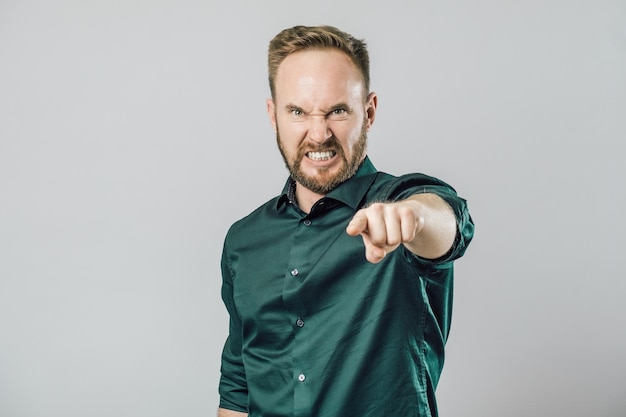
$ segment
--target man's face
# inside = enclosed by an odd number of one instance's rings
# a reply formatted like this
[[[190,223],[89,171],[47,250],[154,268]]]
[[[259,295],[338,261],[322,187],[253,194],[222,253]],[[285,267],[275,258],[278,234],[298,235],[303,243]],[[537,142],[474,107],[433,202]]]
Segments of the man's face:
[[[279,148],[292,177],[301,185],[318,194],[324,195],[354,175],[366,154],[367,131],[374,120],[377,98],[373,93],[365,97],[364,85],[358,69],[346,54],[334,49],[311,49],[290,54],[280,65],[275,78],[275,100],[268,99],[268,113],[276,131]]]

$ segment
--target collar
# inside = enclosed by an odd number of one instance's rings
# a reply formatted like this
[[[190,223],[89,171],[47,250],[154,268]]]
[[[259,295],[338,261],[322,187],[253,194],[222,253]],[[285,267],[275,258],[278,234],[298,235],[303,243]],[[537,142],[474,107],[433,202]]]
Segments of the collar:
[[[342,183],[326,195],[324,198],[331,199],[341,202],[356,210],[360,207],[360,203],[374,180],[374,174],[378,172],[367,155],[366,157],[354,176]],[[296,182],[290,176],[284,187],[280,196],[277,201],[276,210],[280,209],[283,204],[290,203],[295,203],[295,196]]]

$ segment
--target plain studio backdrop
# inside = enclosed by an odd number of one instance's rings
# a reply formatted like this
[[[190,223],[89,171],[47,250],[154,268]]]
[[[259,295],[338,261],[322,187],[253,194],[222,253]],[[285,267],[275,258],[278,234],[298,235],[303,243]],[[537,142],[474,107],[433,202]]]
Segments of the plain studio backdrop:
[[[421,171],[449,181],[468,202],[477,226],[476,236],[464,259],[458,261],[454,313],[445,366],[438,392],[441,416],[512,417],[532,415],[618,417],[626,415],[626,287],[623,264],[625,246],[626,36],[626,4],[623,0],[439,1],[264,2],[166,1],[64,1],[0,0],[0,415],[4,417],[213,416],[217,407],[220,354],[227,330],[227,315],[220,298],[220,257],[223,239],[230,224],[280,192],[287,175],[265,112],[267,43],[280,29],[298,24],[333,24],[369,42],[372,65],[372,89],[379,94],[379,114],[370,135],[369,154],[378,169],[395,174]]]

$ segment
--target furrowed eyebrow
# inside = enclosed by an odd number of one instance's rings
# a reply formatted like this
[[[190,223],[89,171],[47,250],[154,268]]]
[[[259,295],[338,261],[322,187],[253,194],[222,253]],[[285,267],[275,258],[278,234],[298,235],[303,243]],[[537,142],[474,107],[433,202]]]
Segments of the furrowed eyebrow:
[[[294,110],[300,111],[300,112],[304,113],[304,111],[301,107],[291,104],[289,104],[285,106],[285,110],[288,112],[290,112]]]
[[[349,114],[353,112],[353,109],[345,103],[340,103],[333,105],[329,110],[325,112],[325,114],[329,114],[336,110],[344,110]],[[303,108],[293,104],[288,104],[284,106],[287,113],[291,112],[295,110],[304,113],[302,114],[306,114],[306,113]]]

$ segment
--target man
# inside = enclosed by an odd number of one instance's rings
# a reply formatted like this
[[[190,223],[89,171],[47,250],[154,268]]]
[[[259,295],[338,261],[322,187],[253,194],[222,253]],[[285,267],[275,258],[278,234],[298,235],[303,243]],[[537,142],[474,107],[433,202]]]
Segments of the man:
[[[449,330],[452,298],[453,260],[461,256],[473,235],[473,225],[464,202],[451,187],[437,179],[419,173],[396,177],[376,171],[366,154],[366,135],[376,117],[377,95],[369,90],[369,59],[365,44],[334,27],[295,27],[282,31],[269,44],[269,75],[271,98],[267,102],[267,111],[290,176],[281,194],[232,226],[225,240],[222,262],[222,297],[230,316],[229,335],[223,350],[219,416],[401,417],[438,415],[434,394],[443,364],[444,347]]]

